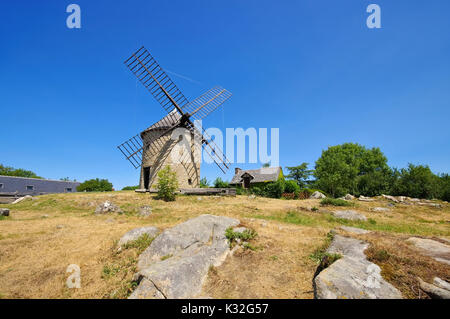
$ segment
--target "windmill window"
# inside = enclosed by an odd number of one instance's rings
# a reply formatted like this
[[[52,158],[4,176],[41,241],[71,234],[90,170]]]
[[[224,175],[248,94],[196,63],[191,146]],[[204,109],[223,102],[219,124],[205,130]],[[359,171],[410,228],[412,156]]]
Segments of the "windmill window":
[[[65,188],[65,192],[72,192],[72,188]]]
[[[4,188],[4,184],[2,183],[0,183],[0,189],[3,189]]]
[[[192,185],[192,179],[188,179],[188,184],[191,185]]]
[[[27,187],[26,185],[26,190],[29,191],[33,191],[34,190],[34,186],[32,186],[28,185]]]

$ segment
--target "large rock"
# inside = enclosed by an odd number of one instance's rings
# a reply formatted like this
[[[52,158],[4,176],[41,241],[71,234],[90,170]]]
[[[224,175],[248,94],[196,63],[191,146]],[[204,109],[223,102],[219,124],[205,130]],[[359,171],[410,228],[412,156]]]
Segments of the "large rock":
[[[381,268],[367,260],[364,251],[370,244],[356,239],[335,235],[333,240],[327,252],[331,254],[340,254],[342,257],[320,272],[314,279],[314,294],[316,299],[339,299],[343,298],[350,299],[402,299],[401,292],[384,280],[381,275]]]
[[[228,240],[225,236],[225,229],[239,225],[239,220],[230,218],[210,215],[201,215],[165,231],[153,241],[151,245],[141,254],[138,260],[138,273],[136,277],[140,281],[139,285],[129,298],[191,298],[197,296],[201,291],[201,287],[211,265],[218,266],[222,263],[230,252]]]
[[[419,282],[420,288],[424,291],[433,299],[450,299],[450,291],[444,288],[431,284],[425,282],[420,278],[418,278]]]
[[[386,195],[382,194],[382,197],[388,200],[392,201],[396,203],[397,203],[401,202],[396,198],[394,196]]]
[[[27,195],[23,197],[21,197],[12,202],[11,204],[17,204],[23,201],[28,199],[32,199],[32,196],[28,195]]]
[[[405,242],[412,244],[419,251],[423,254],[431,257],[435,259],[436,261],[450,265],[450,246],[448,245],[434,240],[415,237],[411,237]]]
[[[354,196],[350,194],[346,194],[344,197],[345,200],[353,200],[356,198]]]
[[[0,208],[0,216],[9,216],[10,212],[10,210],[6,208]]]
[[[366,197],[362,195],[357,199],[360,201],[369,202],[373,202],[375,199],[368,197]]]
[[[122,210],[117,206],[111,202],[109,201],[105,201],[96,207],[95,214],[117,213],[122,213]]]
[[[327,197],[322,193],[318,191],[315,191],[315,192],[311,194],[310,199],[322,199]]]
[[[335,217],[343,219],[352,220],[356,221],[357,220],[365,221],[367,220],[366,216],[363,215],[353,210],[339,210],[341,211],[336,211],[332,213]]]
[[[158,234],[159,230],[155,227],[150,226],[148,227],[142,227],[133,229],[124,234],[120,239],[117,246],[121,247],[126,244],[136,240],[145,234],[146,234],[150,237],[153,238]]]

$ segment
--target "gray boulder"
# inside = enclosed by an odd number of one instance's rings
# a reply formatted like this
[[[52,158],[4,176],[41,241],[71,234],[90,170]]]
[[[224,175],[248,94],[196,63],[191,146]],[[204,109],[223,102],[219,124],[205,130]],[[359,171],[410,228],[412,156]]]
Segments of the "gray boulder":
[[[394,196],[386,195],[382,194],[382,197],[388,200],[392,201],[396,203],[397,203],[401,202],[396,198]]]
[[[202,215],[164,231],[152,243],[139,257],[137,266],[138,272],[135,277],[139,282],[139,287],[131,294],[130,299],[153,298],[191,298],[197,296],[201,291],[203,282],[207,275],[210,266],[219,266],[225,259],[230,252],[228,240],[225,236],[225,229],[239,225],[239,220],[226,217],[207,215]]]
[[[6,208],[0,208],[0,216],[9,216],[10,214],[10,210]]]
[[[120,239],[117,246],[121,247],[126,244],[133,241],[137,240],[140,237],[145,234],[149,235],[149,237],[153,238],[158,234],[159,230],[158,228],[150,226],[151,227],[146,227],[136,228],[129,231],[123,235]]]
[[[346,194],[344,197],[345,200],[353,200],[356,198],[354,196],[350,194]]]
[[[424,282],[421,278],[418,278],[419,282],[420,288],[424,291],[433,299],[450,299],[450,291],[446,289],[444,289],[435,285]]]
[[[322,193],[318,191],[315,191],[315,192],[311,194],[310,199],[322,199],[327,197]]]
[[[23,197],[21,197],[12,202],[11,204],[17,204],[23,201],[28,199],[32,199],[32,196],[28,195],[27,195]]]
[[[362,194],[358,199],[360,201],[368,202],[372,202],[375,200],[372,198],[363,196]]]
[[[365,221],[367,220],[366,216],[363,215],[353,210],[339,210],[341,211],[336,211],[332,213],[335,217],[343,219],[352,220],[358,220]]]
[[[340,254],[342,257],[320,272],[314,279],[314,294],[317,299],[400,299],[402,298],[401,292],[384,280],[381,275],[381,268],[367,260],[364,251],[369,245],[363,241],[338,235],[335,235],[333,240],[327,252],[331,254]]]
[[[122,210],[117,206],[111,202],[109,201],[105,201],[96,207],[95,214],[117,213],[122,213]]]
[[[431,257],[435,259],[436,261],[450,265],[450,246],[448,245],[434,240],[415,237],[410,237],[406,242],[413,245],[415,248],[423,254]]]

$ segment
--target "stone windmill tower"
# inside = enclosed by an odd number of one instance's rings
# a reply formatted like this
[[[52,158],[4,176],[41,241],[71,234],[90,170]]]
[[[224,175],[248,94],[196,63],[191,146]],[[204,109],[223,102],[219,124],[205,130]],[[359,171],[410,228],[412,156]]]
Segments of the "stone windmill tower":
[[[133,167],[141,169],[140,180],[140,189],[151,189],[157,181],[157,172],[169,164],[176,172],[180,188],[194,188],[199,186],[200,176],[201,151],[202,147],[220,169],[225,173],[229,166],[229,162],[220,149],[202,128],[195,126],[195,121],[200,121],[220,106],[231,97],[231,93],[220,87],[213,88],[194,100],[189,102],[147,50],[143,46],[125,61],[126,66],[130,69],[144,86],[154,97],[168,114],[150,127],[118,146],[120,150]]]

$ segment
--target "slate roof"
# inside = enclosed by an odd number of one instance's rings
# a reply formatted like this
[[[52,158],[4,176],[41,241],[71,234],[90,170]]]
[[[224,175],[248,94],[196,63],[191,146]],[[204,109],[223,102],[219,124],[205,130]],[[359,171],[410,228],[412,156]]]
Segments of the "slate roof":
[[[237,175],[236,173],[233,177],[230,183],[231,184],[238,184],[242,183],[242,175],[246,173],[250,174],[254,178],[249,182],[251,183],[255,183],[273,181],[273,182],[277,181],[277,180],[282,169],[281,167],[265,167],[263,168],[252,170],[240,170]]]

